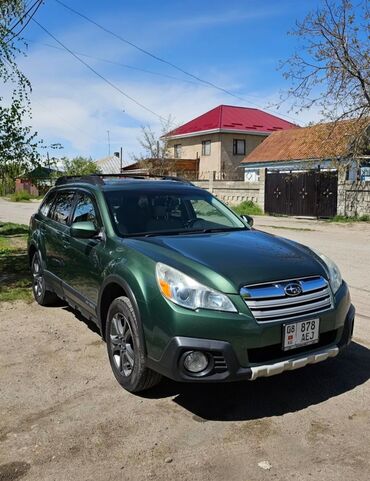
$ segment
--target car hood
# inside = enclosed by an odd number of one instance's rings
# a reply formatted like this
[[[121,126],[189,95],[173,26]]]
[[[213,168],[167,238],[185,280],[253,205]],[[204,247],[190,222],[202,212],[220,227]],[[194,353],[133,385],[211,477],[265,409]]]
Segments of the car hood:
[[[306,247],[295,242],[256,230],[203,234],[149,237],[135,240],[135,248],[157,260],[164,262],[194,277],[198,280],[225,292],[238,292],[243,285],[297,278],[315,275],[322,275],[327,278],[326,272],[318,258]]]

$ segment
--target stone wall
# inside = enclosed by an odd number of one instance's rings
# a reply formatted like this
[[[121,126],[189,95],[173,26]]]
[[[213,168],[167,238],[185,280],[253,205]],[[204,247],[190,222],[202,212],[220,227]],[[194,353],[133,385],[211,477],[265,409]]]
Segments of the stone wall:
[[[210,171],[208,180],[197,181],[193,181],[193,184],[197,186],[205,189],[212,193],[221,200],[230,205],[235,205],[247,200],[252,201],[258,205],[264,210],[265,175],[263,169],[261,169],[259,182],[229,181],[214,180],[214,173]]]
[[[338,194],[337,211],[338,215],[353,216],[361,216],[366,214],[370,214],[370,182],[358,182],[344,181],[340,179],[338,185]]]

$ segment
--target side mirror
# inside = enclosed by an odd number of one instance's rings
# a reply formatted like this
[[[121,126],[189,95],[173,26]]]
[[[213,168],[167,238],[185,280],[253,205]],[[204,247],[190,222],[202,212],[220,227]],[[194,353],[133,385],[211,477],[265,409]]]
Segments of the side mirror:
[[[84,221],[82,222],[76,222],[71,225],[71,227],[70,232],[72,237],[88,239],[93,237],[98,234],[99,230],[98,230],[93,222],[89,221]]]
[[[251,216],[247,215],[241,215],[242,220],[247,223],[250,227],[253,227],[254,223],[254,219]]]

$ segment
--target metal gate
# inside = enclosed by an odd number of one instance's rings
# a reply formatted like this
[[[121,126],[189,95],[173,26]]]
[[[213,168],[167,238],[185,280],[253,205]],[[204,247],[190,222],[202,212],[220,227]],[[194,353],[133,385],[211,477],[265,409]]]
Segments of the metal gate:
[[[302,216],[331,217],[336,216],[337,210],[337,195],[338,177],[336,171],[324,171],[313,170],[304,172],[287,172],[267,171],[265,185],[265,210],[267,213]]]

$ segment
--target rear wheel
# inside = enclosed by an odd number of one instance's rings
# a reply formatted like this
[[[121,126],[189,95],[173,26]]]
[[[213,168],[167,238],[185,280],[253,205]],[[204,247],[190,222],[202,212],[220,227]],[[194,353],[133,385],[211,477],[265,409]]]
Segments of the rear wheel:
[[[48,306],[54,304],[59,299],[53,292],[46,290],[46,285],[44,276],[42,268],[41,258],[39,253],[35,252],[33,256],[31,264],[31,268],[33,279],[32,286],[34,297],[37,303],[43,306]]]
[[[106,339],[109,359],[114,374],[118,382],[127,390],[131,392],[139,392],[150,388],[159,383],[161,379],[161,375],[151,370],[145,366],[145,348],[139,334],[139,328],[137,318],[131,302],[127,297],[123,296],[114,300],[109,309],[106,327]]]

